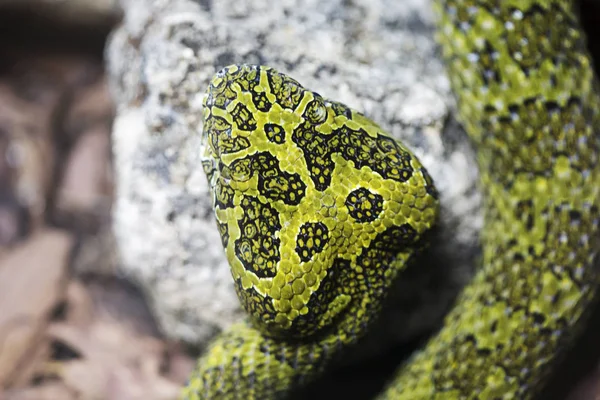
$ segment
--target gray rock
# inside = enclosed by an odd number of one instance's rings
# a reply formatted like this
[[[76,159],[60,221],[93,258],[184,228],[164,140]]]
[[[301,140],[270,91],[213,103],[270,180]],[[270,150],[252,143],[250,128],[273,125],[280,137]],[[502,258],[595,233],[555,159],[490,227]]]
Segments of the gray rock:
[[[372,342],[383,346],[412,337],[435,324],[451,305],[456,292],[472,275],[477,249],[477,233],[481,225],[481,198],[476,189],[477,171],[470,145],[452,118],[453,103],[448,83],[433,40],[433,23],[429,2],[384,0],[314,0],[256,1],[122,0],[124,22],[113,34],[107,50],[111,89],[119,109],[113,132],[116,169],[117,197],[114,209],[114,228],[120,252],[122,272],[140,281],[148,293],[163,329],[172,337],[200,344],[243,315],[233,290],[230,275],[211,212],[206,180],[199,164],[199,139],[202,128],[202,98],[210,77],[220,68],[231,63],[261,63],[291,75],[305,86],[363,112],[414,150],[436,181],[444,205],[437,238],[421,263],[408,270],[393,294],[390,305]]]

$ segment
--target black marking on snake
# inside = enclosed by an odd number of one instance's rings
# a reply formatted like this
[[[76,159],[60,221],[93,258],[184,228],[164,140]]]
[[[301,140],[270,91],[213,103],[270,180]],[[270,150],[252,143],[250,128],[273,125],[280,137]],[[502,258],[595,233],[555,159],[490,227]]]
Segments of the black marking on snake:
[[[305,122],[294,129],[292,139],[296,145],[302,149],[309,173],[316,189],[322,191],[328,188],[331,182],[331,176],[335,165],[332,159],[332,154],[340,154],[345,160],[353,162],[355,168],[367,167],[380,174],[383,178],[404,182],[411,178],[414,171],[411,164],[411,155],[399,146],[395,140],[385,135],[379,134],[375,137],[370,136],[363,128],[356,130],[343,126],[326,135],[319,133],[311,123]]]
[[[489,153],[486,159],[494,180],[509,190],[519,174],[524,174],[526,179],[542,178],[551,179],[558,163],[566,158],[571,169],[581,171],[591,170],[597,166],[600,147],[600,136],[595,132],[585,129],[586,120],[592,119],[593,111],[582,106],[580,99],[574,96],[565,101],[563,105],[534,96],[525,99],[520,103],[512,103],[507,114],[503,114],[490,106],[485,108],[486,117],[482,124],[482,147],[488,149]],[[503,146],[498,146],[494,132],[503,132],[505,142]],[[528,127],[524,129],[520,126],[521,121],[528,121]],[[577,136],[575,132],[586,132]],[[540,138],[540,132],[545,132]],[[511,158],[505,155],[511,153]],[[547,108],[553,109],[550,113]],[[524,152],[524,147],[529,150]],[[549,152],[552,156],[548,157]]]
[[[286,75],[270,70],[267,73],[268,82],[271,88],[271,92],[276,98],[275,102],[283,108],[294,110],[298,107],[304,95],[304,89],[297,81]]]
[[[259,350],[263,355],[267,356],[271,356],[270,346],[269,345],[269,341],[263,341],[265,342],[261,342],[259,346]]]
[[[296,246],[295,250],[302,262],[306,262],[312,259],[314,255],[320,253],[325,247],[329,240],[329,231],[325,224],[321,222],[305,222],[300,228],[296,240]]]
[[[258,85],[259,87],[261,71],[262,70],[260,66],[251,66],[245,65],[238,71],[239,77],[235,82],[241,86],[243,92],[249,92],[252,97],[252,101],[257,110],[264,112],[268,112],[272,105],[265,92],[256,90]]]
[[[533,207],[533,203],[531,199],[527,199],[525,200],[520,200],[517,204],[515,210],[515,214],[516,218],[524,223],[526,230],[531,231],[534,225]]]
[[[572,225],[574,224],[578,224],[581,222],[582,218],[581,212],[578,210],[570,210],[569,213],[569,218]]]
[[[282,346],[279,352],[274,353],[274,357],[278,362],[283,363],[289,363],[290,358],[286,353],[287,349],[286,348]]]
[[[255,95],[259,93],[255,90],[260,81],[260,74],[261,68],[257,66],[246,65],[232,67],[226,67],[217,72],[216,76],[222,78],[216,86],[212,80],[208,91],[209,97],[206,102],[207,106],[215,106],[225,110],[230,103],[238,97],[237,92],[232,89],[233,84],[239,86],[243,92],[250,92],[255,100]]]
[[[362,290],[361,285],[366,284],[368,292],[367,295],[371,295],[375,298],[381,295],[385,289],[384,284],[385,280],[384,277],[390,265],[397,255],[399,251],[406,250],[407,247],[416,247],[418,240],[418,235],[415,229],[408,224],[402,224],[404,225],[391,227],[380,233],[373,239],[368,247],[364,248],[356,261],[356,265],[361,267],[362,271],[359,275],[353,274],[352,281],[348,280],[344,284],[346,288],[350,293]]]
[[[230,89],[231,82],[222,82],[217,86],[211,83],[210,89],[206,101],[206,106],[210,108],[211,107],[216,107],[225,110],[232,101],[236,99],[237,95],[234,91]]]
[[[217,222],[217,227],[221,236],[222,246],[226,249],[228,244],[230,235],[229,235],[227,223],[222,223],[218,221]]]
[[[260,75],[261,67],[245,65],[237,68],[227,67],[217,72],[217,76],[223,77],[228,76],[228,79],[224,79],[217,85],[211,82],[206,103],[208,107],[214,106],[226,110],[230,103],[238,98],[236,91],[232,89],[232,85],[238,85],[243,91],[251,94],[253,102],[257,110],[265,112],[269,111],[271,107],[271,103],[264,92],[256,90],[260,82]]]
[[[302,149],[309,174],[317,190],[322,191],[328,188],[331,182],[331,176],[335,166],[331,156],[331,152],[329,144],[329,136],[323,135],[316,131],[313,125],[308,122],[304,122],[294,129],[292,136],[292,140],[296,145]]]
[[[232,137],[232,126],[226,119],[217,116],[211,115],[207,118],[203,128],[208,136],[212,138],[212,148],[221,154],[234,153],[250,147],[250,143],[248,139],[240,136]]]
[[[253,323],[256,328],[263,329],[265,321],[274,321],[275,317],[277,313],[273,306],[273,299],[268,296],[262,296],[252,287],[245,289],[243,288],[239,279],[234,280],[234,287],[240,301],[245,310],[248,312]]]
[[[294,320],[290,329],[287,334],[292,336],[304,337],[318,332],[319,322],[333,300],[340,294],[348,294],[350,290],[350,284],[356,285],[356,277],[349,261],[341,258],[336,258],[328,269],[326,275],[321,282],[317,291],[313,292],[306,306],[308,310],[307,314],[301,315]],[[329,327],[334,326],[331,323]]]
[[[323,123],[327,120],[327,109],[325,105],[324,99],[317,93],[313,93],[313,98],[307,105],[305,110],[303,114],[304,119],[310,123],[314,125],[319,125]]]
[[[345,105],[345,104],[330,100],[326,100],[326,105],[331,108],[335,115],[338,116],[344,116],[348,119],[352,119],[352,112],[350,108]]]
[[[395,140],[390,137],[384,135],[378,134],[376,139],[371,138],[366,132],[361,129],[358,131],[349,130],[346,135],[341,136],[341,141],[344,145],[342,155],[346,160],[355,162],[355,167],[359,168],[363,166],[367,166],[372,170],[378,173],[385,179],[391,179],[400,182],[405,182],[412,177],[413,171],[411,164],[412,157],[408,152],[401,148]]]
[[[272,105],[271,103],[264,92],[259,92],[254,90],[253,92],[252,90],[252,99],[253,103],[257,109],[258,110],[264,112],[268,112],[270,109]]]
[[[218,74],[222,72],[228,76],[227,82],[229,86],[236,85],[240,87],[242,92],[251,93],[256,92],[256,88],[260,82],[260,78],[261,66],[247,65],[239,65],[235,67],[228,67],[219,72]]]
[[[498,251],[505,260],[510,260],[515,267],[500,278],[493,277],[486,280],[490,287],[490,294],[487,300],[489,303],[506,302],[512,309],[521,308],[526,309],[530,301],[524,296],[533,293],[538,293],[542,290],[536,279],[541,279],[541,274],[539,269],[532,271],[528,271],[524,266],[528,264],[538,265],[541,269],[544,260],[539,256],[506,250],[500,248]],[[537,282],[533,284],[530,282]]]
[[[513,254],[513,261],[520,263],[525,261],[525,258],[523,254],[519,252],[517,252]]]
[[[481,65],[481,78],[486,86],[497,84],[501,83],[501,75],[500,68],[497,61],[497,57],[498,53],[496,49],[492,46],[490,42],[486,40],[485,43],[484,48],[478,51],[479,62]]]
[[[335,321],[327,326],[322,332],[318,330],[320,320],[331,302],[339,295],[349,295],[351,300],[347,307],[335,319],[340,319],[346,314],[355,312],[360,306],[354,299],[364,299],[364,295],[378,299],[386,289],[384,285],[386,272],[399,251],[404,249],[408,246],[415,247],[419,239],[415,230],[407,224],[391,227],[377,235],[366,248],[364,248],[354,264],[344,258],[336,258],[328,270],[317,291],[312,294],[307,305],[308,313],[300,316],[293,321],[290,334],[299,334],[303,337],[313,334],[323,334],[333,326],[337,325]],[[358,338],[356,330],[358,327],[354,319],[343,318],[344,323],[338,326],[339,330],[352,338]],[[375,316],[377,309],[381,306],[378,302],[374,302],[371,311]]]
[[[565,12],[562,5],[554,4],[549,4],[549,9],[544,9],[535,3],[529,10],[524,10],[519,18],[510,18],[513,28],[507,31],[506,41],[512,61],[521,68],[526,77],[529,77],[532,70],[538,70],[544,62],[550,60],[555,66],[560,64],[569,68],[581,66],[580,60],[573,56],[574,52],[572,48],[564,46],[571,46],[575,43],[582,43],[577,38],[578,34],[577,21],[570,17],[570,13]],[[538,39],[540,26],[552,26],[552,29],[545,31],[548,36],[546,42]],[[559,24],[556,19],[557,14],[561,16]]]
[[[372,192],[365,188],[358,188],[349,193],[346,199],[345,204],[351,217],[360,222],[371,222],[377,219],[383,210],[383,196]]]
[[[258,153],[252,156],[252,169],[258,173],[258,191],[266,197],[276,201],[280,200],[289,205],[298,205],[305,194],[306,186],[299,174],[293,173],[293,174],[283,171],[279,167],[279,161],[268,151],[263,153]]]
[[[561,108],[557,102],[553,101],[548,101],[544,103],[544,106],[549,115],[556,114],[560,112]]]
[[[229,186],[222,183],[220,178],[216,183],[214,188],[215,196],[215,202],[217,207],[223,209],[230,208],[234,206],[234,202],[235,191]]]
[[[281,126],[277,124],[273,123],[266,123],[264,126],[264,130],[268,140],[271,142],[278,144],[283,144],[285,141],[285,129]]]
[[[210,183],[212,180],[215,172],[216,172],[213,161],[208,159],[206,159],[201,162],[203,170],[207,177],[207,179]]]
[[[238,102],[235,106],[233,110],[229,111],[234,123],[237,125],[239,130],[246,131],[252,131],[256,129],[257,123],[251,111],[242,103]]]
[[[277,211],[271,205],[262,203],[256,198],[248,196],[244,196],[241,201],[240,205],[244,212],[242,218],[237,222],[241,233],[241,237],[235,240],[234,248],[236,256],[244,266],[246,270],[253,272],[259,278],[275,277],[277,270],[276,266],[280,259],[280,239],[275,236],[276,232],[280,231],[281,227]]]
[[[433,180],[428,172],[425,168],[421,167],[419,170],[421,173],[423,177],[425,182],[426,192],[430,195],[435,199],[439,199],[439,193],[436,188],[434,184]]]
[[[279,165],[279,161],[274,155],[266,151],[254,154],[234,161],[229,168],[231,179],[238,181],[245,181],[250,179],[253,175],[258,175],[258,189],[259,193],[269,199],[276,201],[282,201],[286,204],[291,205],[298,205],[305,195],[306,186],[299,174],[293,173],[289,173],[280,169]]]

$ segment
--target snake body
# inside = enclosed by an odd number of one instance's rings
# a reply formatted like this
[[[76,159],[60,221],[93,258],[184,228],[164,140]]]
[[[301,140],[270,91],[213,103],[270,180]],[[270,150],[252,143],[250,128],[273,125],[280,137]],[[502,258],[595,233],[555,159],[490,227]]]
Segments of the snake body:
[[[239,298],[251,317],[218,336],[200,360],[183,395],[187,399],[280,398],[322,373],[332,359],[363,336],[377,315],[389,287],[422,248],[437,216],[437,195],[431,179],[414,155],[362,114],[307,89],[288,76],[265,66],[238,65],[225,68],[212,79],[205,99],[203,165],[213,193],[217,221]],[[460,295],[438,333],[399,370],[381,396],[391,399],[531,398],[541,386],[564,346],[573,341],[597,292],[599,272],[595,266],[600,245],[600,93],[573,2],[554,0],[447,0],[434,3],[439,25],[438,37],[458,104],[459,117],[477,150],[485,208],[482,267]]]

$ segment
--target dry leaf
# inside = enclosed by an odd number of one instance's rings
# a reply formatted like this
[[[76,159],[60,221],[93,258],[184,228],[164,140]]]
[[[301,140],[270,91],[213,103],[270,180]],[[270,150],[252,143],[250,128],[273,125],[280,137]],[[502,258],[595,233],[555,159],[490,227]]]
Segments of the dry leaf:
[[[123,294],[119,294],[106,281],[103,286],[92,284],[93,290],[78,283],[74,283],[70,286],[66,320],[60,323],[54,323],[49,329],[49,334],[52,339],[66,345],[79,355],[79,358],[53,364],[51,369],[70,388],[81,395],[83,399],[164,400],[176,398],[183,382],[171,380],[164,376],[162,370],[168,348],[166,344],[152,332],[131,320],[140,319],[133,314],[135,301]],[[122,309],[114,310],[115,300],[120,301]]]
[[[34,386],[26,389],[12,390],[4,393],[4,398],[0,393],[0,400],[75,400],[79,399],[67,386],[59,382],[50,383],[38,386]]]
[[[19,365],[24,364],[25,358],[35,354],[35,342],[42,334],[52,311],[64,295],[70,255],[73,243],[72,236],[62,231],[47,229],[39,232],[3,256],[0,260],[0,327],[0,388],[9,385]]]

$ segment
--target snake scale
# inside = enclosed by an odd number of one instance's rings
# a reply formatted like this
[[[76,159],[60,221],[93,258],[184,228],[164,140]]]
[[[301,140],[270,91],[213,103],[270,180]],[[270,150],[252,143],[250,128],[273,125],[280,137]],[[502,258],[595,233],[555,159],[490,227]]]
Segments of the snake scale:
[[[436,222],[439,197],[427,172],[412,153],[364,115],[301,86],[296,80],[266,66],[235,65],[224,68],[212,78],[204,103],[203,165],[211,186],[217,220],[239,298],[250,317],[217,337],[200,360],[182,396],[186,399],[279,399],[321,374],[335,357],[362,337],[379,312],[387,290],[410,261],[424,248],[428,231]],[[600,275],[595,263],[600,246],[600,93],[574,2],[553,0],[449,0],[435,2],[439,41],[457,99],[459,118],[477,150],[485,208],[485,224],[481,234],[483,262],[471,283],[462,291],[439,331],[399,369],[380,396],[389,399],[529,399],[540,389],[564,347],[573,341],[596,294]]]

